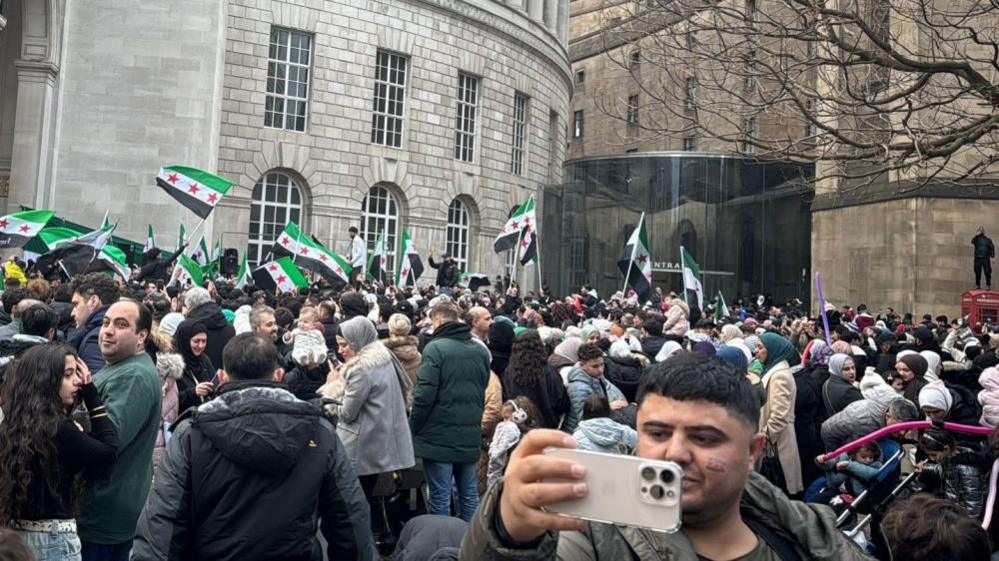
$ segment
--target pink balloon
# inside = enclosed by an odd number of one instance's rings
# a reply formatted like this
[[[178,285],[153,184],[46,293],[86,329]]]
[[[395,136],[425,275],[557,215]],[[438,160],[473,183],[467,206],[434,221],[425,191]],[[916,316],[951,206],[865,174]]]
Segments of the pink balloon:
[[[933,428],[937,425],[930,421],[913,421],[890,425],[877,430],[867,435],[850,442],[829,453],[825,454],[821,459],[825,462],[865,445],[876,441],[890,434],[912,430]],[[942,429],[953,432],[976,435],[990,435],[993,431],[992,427],[972,426],[946,422],[942,424]]]

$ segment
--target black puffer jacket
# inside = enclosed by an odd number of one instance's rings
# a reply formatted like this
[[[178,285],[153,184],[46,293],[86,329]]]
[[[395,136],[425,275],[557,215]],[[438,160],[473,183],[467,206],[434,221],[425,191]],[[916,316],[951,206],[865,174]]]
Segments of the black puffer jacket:
[[[205,325],[207,329],[207,342],[205,353],[215,366],[222,368],[222,352],[227,342],[235,336],[235,331],[233,326],[229,324],[222,312],[221,306],[214,302],[207,302],[195,308],[189,312],[187,319],[196,321]]]
[[[328,362],[323,362],[315,368],[310,370],[303,366],[293,362],[293,367],[285,374],[284,383],[293,394],[299,399],[306,401],[319,397],[316,392],[324,384],[330,371]]]
[[[160,560],[174,561],[225,560],[253,561],[273,560],[310,561],[322,558],[315,532],[321,518],[321,530],[329,546],[328,559],[377,559],[370,532],[368,504],[335,429],[315,406],[296,399],[278,384],[265,382],[231,382],[222,387],[218,397],[179,421],[158,471],[154,485],[138,523],[134,554],[135,561]]]
[[[612,383],[620,389],[629,403],[635,402],[638,388],[645,370],[643,365],[637,358],[618,358],[607,355],[605,358],[605,377]]]
[[[936,495],[952,502],[963,508],[970,517],[980,519],[984,510],[984,505],[988,491],[989,461],[985,455],[960,445],[951,457],[938,464],[928,464],[924,466],[919,480],[937,489]]]

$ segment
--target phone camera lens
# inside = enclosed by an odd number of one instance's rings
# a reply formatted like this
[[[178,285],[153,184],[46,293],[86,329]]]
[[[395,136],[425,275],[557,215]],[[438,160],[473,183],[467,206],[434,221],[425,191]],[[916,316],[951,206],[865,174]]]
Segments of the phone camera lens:
[[[661,471],[659,475],[662,482],[666,484],[671,484],[675,479],[675,474],[670,469],[666,469]]]
[[[658,485],[653,485],[650,489],[650,495],[653,499],[657,500],[661,500],[665,495],[665,491],[663,487],[657,484]]]
[[[641,470],[641,475],[644,480],[649,481],[654,481],[656,477],[656,472],[654,468],[650,467],[646,467]]]

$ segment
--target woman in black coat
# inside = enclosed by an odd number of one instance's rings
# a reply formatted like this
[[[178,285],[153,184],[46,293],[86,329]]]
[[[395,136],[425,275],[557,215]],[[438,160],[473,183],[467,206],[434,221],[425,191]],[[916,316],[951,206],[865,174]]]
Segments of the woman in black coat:
[[[208,329],[203,323],[189,319],[182,322],[178,327],[174,335],[176,348],[183,358],[185,366],[182,376],[177,382],[179,397],[179,411],[183,412],[191,407],[199,405],[207,400],[214,391],[214,386],[211,381],[215,375],[215,369],[212,362],[205,352],[207,341]]]
[[[863,398],[860,391],[854,384],[857,374],[854,358],[844,354],[834,354],[829,359],[829,376],[822,388],[822,398],[827,417],[830,417],[841,411],[848,405]]]
[[[541,415],[540,428],[559,429],[562,417],[569,411],[569,397],[558,373],[546,364],[545,347],[536,330],[526,330],[516,337],[513,344],[509,363],[501,378],[503,398],[504,402],[522,396],[527,397],[535,406]]]

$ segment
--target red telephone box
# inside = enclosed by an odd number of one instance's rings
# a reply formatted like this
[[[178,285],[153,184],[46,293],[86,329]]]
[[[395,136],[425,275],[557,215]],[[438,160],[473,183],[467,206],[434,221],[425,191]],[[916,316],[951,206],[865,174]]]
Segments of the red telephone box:
[[[962,316],[968,316],[968,324],[972,326],[988,321],[994,326],[999,325],[999,291],[983,290],[972,290],[963,293],[961,302]]]

